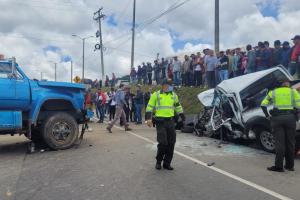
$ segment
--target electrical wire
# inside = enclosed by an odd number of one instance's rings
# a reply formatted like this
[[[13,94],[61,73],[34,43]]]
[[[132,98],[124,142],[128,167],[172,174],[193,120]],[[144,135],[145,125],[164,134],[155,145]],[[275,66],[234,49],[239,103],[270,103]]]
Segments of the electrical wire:
[[[164,16],[168,14],[173,11],[182,6],[192,0],[185,0],[180,3],[177,3],[181,1],[182,0],[179,0],[173,4],[167,9],[160,14],[147,20],[146,20],[139,25],[137,29],[141,29],[136,32],[138,33],[142,32],[145,28],[159,19]],[[130,41],[130,38],[129,38],[125,41],[117,45],[118,46],[113,49],[117,49],[125,44],[129,41]],[[127,35],[125,33],[124,36],[122,34],[119,39],[123,37]],[[114,41],[113,39],[112,41]]]
[[[83,12],[87,13],[91,13],[93,12],[92,10],[87,8],[85,9],[74,9],[74,6],[70,7],[68,5],[68,8],[64,7],[54,7],[44,6],[43,4],[39,4],[38,2],[38,4],[34,2],[35,3],[30,4],[18,1],[15,0],[14,2],[13,0],[13,4],[15,4],[28,7],[37,8],[41,8],[45,9],[50,10],[61,12],[78,12],[83,13]],[[69,8],[71,9],[68,9]]]

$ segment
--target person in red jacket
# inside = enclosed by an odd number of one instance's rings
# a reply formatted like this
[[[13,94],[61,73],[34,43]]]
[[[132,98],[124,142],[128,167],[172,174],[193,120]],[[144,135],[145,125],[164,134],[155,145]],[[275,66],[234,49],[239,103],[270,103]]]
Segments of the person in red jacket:
[[[86,110],[88,110],[92,111],[92,102],[91,93],[89,90],[87,93],[86,91],[85,97],[84,106]],[[90,132],[92,131],[91,127],[90,129],[87,122],[85,125],[85,129]]]
[[[294,47],[293,45],[291,55],[290,61],[289,68],[292,68],[296,70],[298,78],[300,78],[300,35],[297,35],[293,38],[292,39],[294,43]]]

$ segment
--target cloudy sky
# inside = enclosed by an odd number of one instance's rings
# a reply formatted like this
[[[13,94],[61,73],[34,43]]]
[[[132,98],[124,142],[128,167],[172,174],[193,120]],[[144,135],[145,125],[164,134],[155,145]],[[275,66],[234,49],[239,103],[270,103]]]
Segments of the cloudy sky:
[[[104,55],[105,73],[111,75],[113,71],[119,76],[130,73],[130,53],[131,45],[130,34],[132,15],[132,8],[133,0],[0,0],[1,11],[0,16],[0,52],[8,57],[15,56],[18,62],[30,78],[39,78],[42,71],[45,79],[54,80],[54,62],[58,62],[58,81],[70,81],[70,60],[74,61],[74,75],[81,76],[82,56],[82,40],[71,36],[75,34],[83,37],[94,36],[97,30],[97,24],[93,19],[93,14],[99,7],[103,6],[103,11],[106,16],[103,22],[103,38],[105,49]],[[170,7],[185,1],[186,0],[137,0],[137,9],[136,18],[137,28],[135,65],[137,65],[144,61],[153,61],[158,53],[162,57],[184,52],[197,51],[201,50],[205,47],[213,47],[214,19],[214,0],[191,0],[167,15],[165,15],[152,23],[147,23]],[[261,40],[269,40],[272,44],[275,39],[288,40],[293,36],[300,33],[300,7],[299,0],[220,0],[220,13],[221,47],[226,48],[244,46],[249,43],[254,44]],[[86,43],[86,78],[96,79],[101,77],[100,58],[100,51],[93,51],[98,38],[89,38]]]

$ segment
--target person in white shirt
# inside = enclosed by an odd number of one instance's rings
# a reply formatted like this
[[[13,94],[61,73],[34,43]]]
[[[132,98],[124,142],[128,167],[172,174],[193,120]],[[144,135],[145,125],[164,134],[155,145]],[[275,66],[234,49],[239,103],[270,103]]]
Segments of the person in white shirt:
[[[177,56],[174,57],[173,65],[173,69],[174,83],[175,85],[179,85],[180,83],[180,76],[181,62],[179,61]]]
[[[116,103],[114,99],[114,97],[115,93],[114,88],[111,88],[110,96],[109,107],[109,120],[112,121],[114,119],[115,115],[116,107]]]
[[[110,96],[110,92],[105,92],[106,99],[105,108],[104,113],[105,111],[105,115],[108,115],[109,113],[109,108]]]

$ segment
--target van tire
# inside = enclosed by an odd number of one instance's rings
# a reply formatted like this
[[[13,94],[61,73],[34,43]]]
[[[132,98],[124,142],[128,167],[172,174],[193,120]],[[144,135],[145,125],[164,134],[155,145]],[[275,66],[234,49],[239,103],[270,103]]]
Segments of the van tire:
[[[259,126],[261,127],[256,127],[254,130],[256,134],[256,139],[257,143],[260,147],[262,149],[267,152],[272,153],[276,152],[275,151],[275,140],[274,136],[271,131],[264,127]]]

